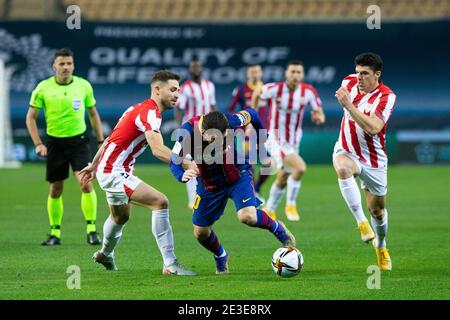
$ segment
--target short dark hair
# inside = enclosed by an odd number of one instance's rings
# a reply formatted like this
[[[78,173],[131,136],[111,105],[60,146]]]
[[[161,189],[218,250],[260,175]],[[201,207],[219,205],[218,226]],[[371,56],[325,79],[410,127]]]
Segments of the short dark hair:
[[[179,75],[174,73],[167,70],[160,70],[154,74],[151,80],[151,84],[152,84],[159,81],[164,82],[168,82],[166,81],[173,80],[180,81],[180,79],[181,79]]]
[[[289,66],[292,65],[297,65],[304,66],[303,61],[296,59],[295,59],[288,61],[288,62],[286,66],[286,68],[287,70]]]
[[[355,65],[366,66],[370,67],[373,71],[382,71],[383,66],[383,62],[381,58],[378,54],[372,53],[368,52],[370,53],[363,53],[356,56],[354,61]]]
[[[229,128],[229,125],[228,120],[224,113],[217,111],[212,111],[204,116],[203,118],[202,129],[206,130],[211,129],[216,129],[223,133]]]
[[[66,47],[56,50],[56,51],[54,55],[54,60],[56,60],[56,58],[61,56],[64,57],[73,57],[73,53],[71,49]]]

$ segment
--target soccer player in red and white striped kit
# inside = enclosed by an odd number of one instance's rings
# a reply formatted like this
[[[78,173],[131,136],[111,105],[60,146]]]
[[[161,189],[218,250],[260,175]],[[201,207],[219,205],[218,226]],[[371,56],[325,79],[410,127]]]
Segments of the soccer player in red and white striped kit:
[[[317,126],[325,123],[325,116],[320,98],[312,85],[303,82],[304,74],[303,62],[299,60],[290,60],[287,65],[285,72],[286,81],[268,84],[264,85],[261,90],[253,92],[253,105],[257,106],[260,98],[269,100],[269,118],[268,123],[269,133],[267,148],[277,165],[278,171],[277,178],[271,187],[269,196],[266,206],[269,215],[272,219],[276,218],[275,210],[286,190],[287,184],[287,195],[285,211],[288,221],[300,221],[300,216],[297,210],[296,200],[301,188],[301,181],[306,169],[306,163],[299,154],[299,148],[302,136],[302,124],[304,112],[307,106],[311,106],[311,119]]]
[[[386,126],[393,109],[396,99],[394,92],[380,81],[383,64],[381,57],[373,53],[362,53],[355,58],[355,74],[345,77],[340,88],[336,92],[335,96],[344,109],[339,138],[335,146],[333,156],[333,164],[338,177],[339,186],[342,194],[358,225],[362,240],[366,242],[372,241],[376,252],[378,265],[381,270],[392,270],[392,263],[386,245],[386,238],[388,223],[388,213],[385,207],[387,188],[387,169],[388,159],[386,151]],[[365,190],[366,201],[371,217],[371,223],[375,233],[370,226],[362,208],[361,195],[354,176],[359,176],[361,183],[361,188]]]
[[[190,62],[189,68],[190,78],[181,85],[180,92],[180,98],[175,111],[175,118],[179,125],[188,121],[193,117],[207,114],[212,111],[216,111],[216,106],[215,87],[213,82],[204,78],[203,75],[203,64],[196,58]],[[196,191],[196,179],[191,179],[186,184],[188,196],[188,206],[192,209],[195,201]],[[185,112],[182,117],[181,112]]]

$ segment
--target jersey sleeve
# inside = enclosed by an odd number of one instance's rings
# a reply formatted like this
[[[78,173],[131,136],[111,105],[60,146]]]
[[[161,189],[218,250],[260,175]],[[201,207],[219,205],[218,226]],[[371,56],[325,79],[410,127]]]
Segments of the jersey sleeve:
[[[260,98],[263,99],[269,99],[273,97],[275,92],[273,88],[275,87],[275,84],[271,83],[270,83],[262,86],[261,91]]]
[[[213,82],[209,81],[210,93],[209,91],[210,95],[210,102],[212,106],[216,106],[216,101],[215,90],[215,86]]]
[[[235,111],[236,107],[238,103],[239,103],[241,99],[240,100],[241,94],[241,89],[239,86],[235,88],[232,93],[233,98],[229,106],[228,111],[230,113],[236,112]]]
[[[305,97],[307,102],[312,109],[313,110],[317,110],[321,108],[322,107],[322,103],[320,98],[318,94],[315,89],[311,86],[312,87],[308,87],[305,91]]]
[[[176,133],[177,138],[172,150],[170,165],[170,168],[173,175],[179,182],[182,182],[182,177],[185,171],[181,164],[183,160],[190,150],[191,142],[193,138],[193,131],[192,126],[187,121]]]
[[[186,90],[187,86],[182,86],[181,90],[180,91],[180,96],[177,104],[177,108],[180,110],[184,110],[186,109],[186,105],[188,100],[187,93],[188,90],[187,89]]]
[[[158,118],[156,114],[156,110],[151,109],[148,109],[141,111],[135,121],[135,124],[138,130],[142,132],[151,131],[159,131],[161,123],[161,118]]]
[[[86,107],[87,108],[92,108],[96,105],[96,101],[94,95],[93,89],[91,84],[87,81],[85,81],[86,85],[86,95],[84,100],[84,104]]]
[[[376,108],[374,114],[378,117],[386,124],[388,121],[392,113],[396,100],[396,96],[394,93],[390,92],[382,95]]]
[[[32,92],[32,94],[30,100],[29,105],[37,109],[41,109],[45,106],[43,92],[42,87],[42,83],[40,83]]]

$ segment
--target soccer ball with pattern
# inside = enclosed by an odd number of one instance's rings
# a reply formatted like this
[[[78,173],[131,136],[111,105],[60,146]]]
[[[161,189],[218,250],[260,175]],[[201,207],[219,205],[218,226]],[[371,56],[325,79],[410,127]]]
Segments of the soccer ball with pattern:
[[[272,267],[274,272],[278,275],[282,277],[293,277],[299,273],[303,265],[304,261],[303,257],[301,253],[297,248],[293,247],[281,247],[274,252],[272,259]]]

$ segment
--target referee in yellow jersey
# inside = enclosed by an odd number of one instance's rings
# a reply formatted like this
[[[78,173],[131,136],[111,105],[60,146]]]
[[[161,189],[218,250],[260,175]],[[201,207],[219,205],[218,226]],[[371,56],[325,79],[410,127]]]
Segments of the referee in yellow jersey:
[[[67,48],[63,48],[56,51],[52,67],[56,75],[40,82],[33,92],[30,101],[30,106],[26,118],[27,128],[35,146],[35,152],[40,156],[46,157],[46,179],[50,184],[50,188],[47,203],[47,207],[51,230],[49,236],[41,245],[61,245],[61,225],[63,214],[63,194],[64,181],[69,175],[69,165],[71,166],[82,193],[81,198],[81,209],[87,224],[87,242],[92,245],[100,245],[100,240],[96,230],[97,199],[95,191],[91,183],[83,184],[79,177],[79,171],[85,167],[91,159],[88,142],[89,138],[86,130],[85,113],[86,109],[99,146],[104,142],[101,120],[95,106],[96,104],[92,87],[88,81],[80,77],[73,76],[74,66],[73,52]],[[39,135],[36,121],[42,108],[45,113],[47,139],[45,145]]]

